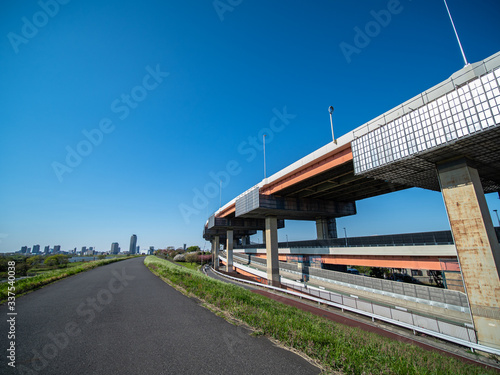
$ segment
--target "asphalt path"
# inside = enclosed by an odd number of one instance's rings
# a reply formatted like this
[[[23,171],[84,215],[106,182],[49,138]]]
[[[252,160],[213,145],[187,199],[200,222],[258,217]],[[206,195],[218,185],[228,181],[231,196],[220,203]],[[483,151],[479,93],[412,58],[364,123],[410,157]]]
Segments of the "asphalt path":
[[[275,345],[264,337],[253,337],[248,330],[231,324],[198,304],[196,300],[186,297],[154,275],[144,266],[142,257],[106,265],[68,278],[16,299],[15,340],[7,338],[10,327],[7,304],[0,305],[0,374],[242,374],[319,374],[320,370],[299,356]],[[15,369],[7,364],[12,360],[7,358],[11,341],[15,342]]]

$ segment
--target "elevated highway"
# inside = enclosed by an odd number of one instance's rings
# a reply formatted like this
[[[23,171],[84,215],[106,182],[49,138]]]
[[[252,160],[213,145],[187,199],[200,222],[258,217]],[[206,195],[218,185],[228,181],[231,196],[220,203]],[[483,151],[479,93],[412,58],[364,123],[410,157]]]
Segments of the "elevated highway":
[[[254,186],[229,202],[208,219],[204,229],[204,239],[211,240],[216,258],[220,242],[225,242],[228,251],[227,268],[232,270],[232,253],[235,240],[248,244],[248,236],[259,230],[265,230],[268,283],[279,286],[277,228],[284,226],[284,220],[311,220],[316,222],[318,240],[337,238],[336,218],[356,214],[356,201],[412,187],[419,187],[442,192],[479,342],[500,348],[500,249],[483,193],[500,192],[500,52],[477,63],[469,64],[446,80],[308,155]]]

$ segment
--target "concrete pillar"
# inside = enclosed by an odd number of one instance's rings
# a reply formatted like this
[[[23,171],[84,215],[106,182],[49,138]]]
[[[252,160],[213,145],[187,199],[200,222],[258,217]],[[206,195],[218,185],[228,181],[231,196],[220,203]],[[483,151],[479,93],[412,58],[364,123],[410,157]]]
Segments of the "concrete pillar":
[[[266,252],[267,266],[267,276],[268,284],[275,286],[280,286],[279,264],[278,247],[277,219],[277,218],[273,216],[265,217]]]
[[[211,251],[212,265],[216,266],[215,265],[215,239],[212,239],[211,242]]]
[[[233,230],[228,228],[227,232],[226,249],[227,254],[227,258],[226,271],[228,272],[232,272],[233,270]]]
[[[249,245],[250,243],[250,236],[248,235],[246,235],[242,237],[242,243],[243,247],[245,245]]]
[[[330,218],[326,220],[328,221],[327,222],[328,238],[338,238],[337,231],[337,229],[336,218]]]
[[[215,270],[219,270],[219,253],[220,247],[219,236],[215,236],[214,241],[213,239],[214,245],[214,268]]]
[[[317,218],[316,221],[317,240],[324,240],[333,238],[337,238],[337,234],[336,219],[334,218]]]
[[[317,220],[316,218],[316,225],[317,239],[320,240],[326,239],[327,232],[326,223],[326,219],[322,218],[318,218]]]
[[[483,190],[477,170],[468,165],[466,160],[462,159],[436,166],[441,188],[451,227],[464,282],[470,305],[474,325],[477,332],[478,343],[491,347],[500,348],[500,248],[486,202]]]

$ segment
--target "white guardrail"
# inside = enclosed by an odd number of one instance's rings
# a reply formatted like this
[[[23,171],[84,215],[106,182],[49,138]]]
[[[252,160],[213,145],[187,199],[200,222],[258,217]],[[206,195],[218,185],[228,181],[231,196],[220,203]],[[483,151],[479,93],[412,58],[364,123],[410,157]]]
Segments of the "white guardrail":
[[[445,340],[471,349],[493,354],[500,355],[500,350],[495,348],[482,345],[477,343],[476,335],[474,329],[442,321],[435,318],[429,318],[406,311],[402,308],[391,308],[360,300],[355,296],[349,297],[332,292],[309,286],[304,286],[300,283],[283,278],[280,280],[282,284],[299,291],[296,292],[256,282],[225,275],[211,268],[215,273],[223,277],[237,281],[270,289],[302,298],[337,308],[343,311],[345,310],[369,317],[374,321],[375,319],[411,330],[415,334],[418,332]],[[267,275],[264,272],[247,267],[238,263],[233,263],[233,266],[256,276],[267,279]],[[226,258],[219,256],[222,261],[226,262]],[[300,292],[305,292],[314,296],[305,295]]]

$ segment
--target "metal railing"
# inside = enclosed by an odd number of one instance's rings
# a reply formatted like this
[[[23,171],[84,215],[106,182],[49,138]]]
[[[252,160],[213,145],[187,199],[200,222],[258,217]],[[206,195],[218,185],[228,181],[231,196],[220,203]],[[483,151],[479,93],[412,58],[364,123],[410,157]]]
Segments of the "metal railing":
[[[482,61],[477,64],[476,68],[479,74],[473,73],[469,70],[465,70],[461,72],[456,72],[453,76],[421,93],[399,105],[369,121],[363,124],[352,131],[353,138],[356,139],[380,127],[385,125],[389,122],[408,114],[450,92],[457,89],[465,84],[482,76],[497,68],[500,64],[499,59],[499,55],[495,54]],[[479,67],[482,69],[479,73]]]
[[[382,306],[369,302],[360,300],[355,296],[345,296],[332,292],[313,287],[304,286],[299,283],[282,279],[281,284],[293,289],[289,290],[226,275],[212,269],[216,273],[221,276],[234,280],[274,290],[316,302],[321,305],[322,304],[334,307],[339,309],[370,317],[373,321],[377,320],[402,327],[413,331],[414,335],[417,332],[436,337],[471,349],[472,351],[477,350],[493,354],[500,355],[500,350],[477,343],[477,339],[475,331],[470,324],[458,325],[442,321],[435,318],[429,318],[406,311],[401,308],[393,308]],[[268,278],[264,272],[253,269],[234,262],[234,267],[263,278]],[[226,261],[224,257],[220,257],[222,261]],[[308,293],[308,295],[302,293]]]
[[[416,246],[439,245],[450,245],[454,244],[453,237],[451,231],[439,231],[401,234],[383,235],[355,237],[330,239],[324,240],[315,240],[280,242],[278,246],[284,248],[317,247],[366,247],[389,246]],[[262,244],[253,244],[249,245],[234,246],[236,248],[255,248],[262,247]]]
[[[338,284],[342,286],[348,286],[355,289],[367,291],[371,293],[379,294],[425,304],[458,311],[469,314],[470,310],[466,294],[458,291],[420,285],[412,284],[345,273],[337,271],[308,267],[301,271],[293,264],[283,262],[279,262],[280,271],[297,274],[297,278],[302,279],[302,275],[306,274],[310,278],[316,279],[334,284]],[[266,260],[249,255],[233,254],[234,258],[245,261],[249,264],[253,262],[262,266],[266,266]]]
[[[339,238],[323,240],[288,241],[279,243],[278,248],[292,248],[311,247],[315,248],[322,247],[368,247],[391,246],[421,246],[444,245],[454,245],[454,240],[450,230],[441,231],[424,232],[400,234],[382,235]],[[250,244],[246,245],[236,245],[234,249],[253,248],[262,248],[265,244]],[[497,238],[500,243],[500,227],[494,227]]]

